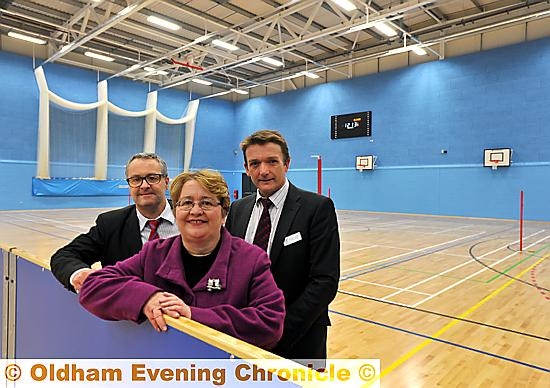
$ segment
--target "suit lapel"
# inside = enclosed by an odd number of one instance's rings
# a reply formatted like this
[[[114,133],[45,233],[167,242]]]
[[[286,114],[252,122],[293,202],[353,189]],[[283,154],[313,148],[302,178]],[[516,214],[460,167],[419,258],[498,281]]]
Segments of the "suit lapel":
[[[126,227],[127,233],[124,233],[122,237],[124,238],[126,244],[130,251],[137,252],[141,250],[142,246],[141,233],[139,227],[139,223],[136,212],[135,205],[126,220]],[[136,240],[136,236],[138,237]]]
[[[235,233],[235,235],[244,238],[246,234],[246,232],[251,216],[255,202],[256,195],[251,195],[243,199],[242,208],[242,213],[245,215],[243,216],[236,217],[237,223]]]
[[[272,264],[276,262],[282,250],[285,237],[287,236],[291,226],[301,205],[300,202],[300,196],[296,188],[290,183],[289,189],[277,227],[271,248],[270,257]]]

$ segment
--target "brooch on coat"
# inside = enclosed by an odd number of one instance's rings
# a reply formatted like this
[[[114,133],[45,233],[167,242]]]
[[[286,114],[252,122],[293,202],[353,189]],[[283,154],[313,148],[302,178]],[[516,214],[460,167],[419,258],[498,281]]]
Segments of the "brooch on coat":
[[[209,278],[207,284],[207,289],[210,293],[212,291],[217,291],[223,289],[221,288],[220,279],[216,278],[213,279]]]

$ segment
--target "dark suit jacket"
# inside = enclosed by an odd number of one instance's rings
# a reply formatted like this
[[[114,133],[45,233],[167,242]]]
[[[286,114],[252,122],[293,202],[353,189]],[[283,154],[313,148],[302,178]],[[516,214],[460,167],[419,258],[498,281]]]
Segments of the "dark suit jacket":
[[[329,198],[299,189],[291,183],[274,237],[270,255],[272,272],[276,282],[285,295],[286,313],[284,332],[275,353],[288,358],[326,358],[326,326],[330,325],[328,314],[328,305],[334,298],[337,291],[340,271],[340,246],[337,220],[333,202]],[[256,195],[251,195],[233,203],[226,220],[226,228],[236,236],[244,238],[253,208]],[[294,235],[300,232],[301,240],[284,246],[285,237]]]
[[[52,273],[68,290],[75,291],[69,280],[71,275],[77,270],[83,268],[88,268],[94,263],[100,261],[103,266],[110,265],[134,255],[141,249],[142,245],[139,223],[134,204],[126,207],[103,213],[97,217],[95,225],[85,234],[81,234],[67,245],[59,249],[51,258],[50,265]]]

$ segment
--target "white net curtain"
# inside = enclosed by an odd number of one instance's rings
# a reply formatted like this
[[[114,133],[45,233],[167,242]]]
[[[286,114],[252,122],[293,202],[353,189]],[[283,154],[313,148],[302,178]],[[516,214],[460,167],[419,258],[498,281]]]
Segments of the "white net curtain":
[[[63,108],[78,111],[97,110],[95,141],[94,179],[101,180],[107,179],[109,133],[108,122],[109,112],[124,117],[143,117],[145,122],[143,145],[143,152],[156,152],[157,140],[157,121],[170,125],[178,125],[185,124],[185,137],[183,159],[183,170],[188,172],[190,165],[194,136],[196,117],[200,100],[191,100],[183,117],[176,119],[170,119],[157,110],[157,91],[149,92],[147,96],[146,109],[141,111],[132,111],[121,108],[108,101],[108,88],[107,81],[100,81],[97,86],[98,90],[98,101],[93,103],[78,103],[67,100],[49,90],[44,72],[42,67],[37,67],[35,71],[35,76],[39,89],[40,97],[38,134],[37,169],[36,177],[42,179],[50,179],[50,102]]]

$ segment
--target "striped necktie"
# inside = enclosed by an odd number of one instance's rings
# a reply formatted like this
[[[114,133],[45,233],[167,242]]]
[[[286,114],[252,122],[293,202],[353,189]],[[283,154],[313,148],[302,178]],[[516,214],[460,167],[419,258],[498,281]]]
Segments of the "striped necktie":
[[[271,221],[269,211],[270,206],[273,204],[270,199],[266,198],[260,198],[259,201],[263,204],[263,209],[259,220],[253,243],[254,244],[260,247],[267,252],[268,243],[271,231]]]
[[[158,220],[148,220],[147,223],[150,229],[150,233],[148,239],[148,241],[154,240],[160,238],[159,234],[158,233],[158,226],[160,225],[161,219],[156,219]]]

